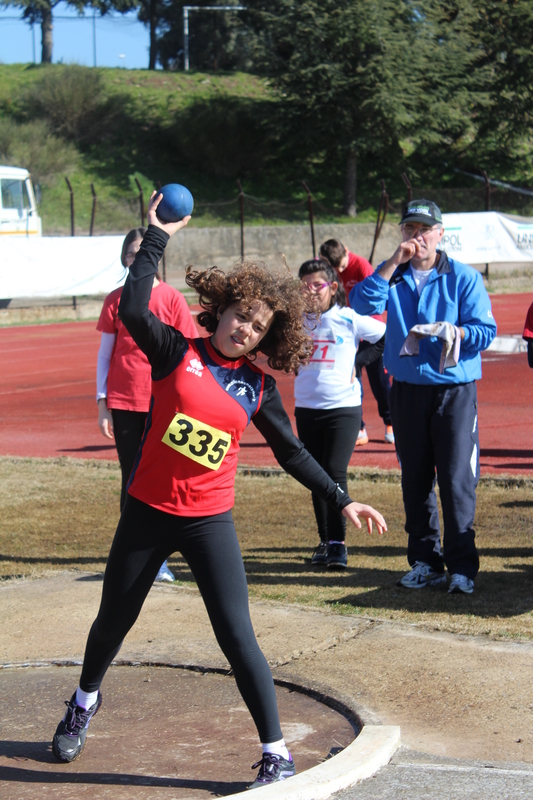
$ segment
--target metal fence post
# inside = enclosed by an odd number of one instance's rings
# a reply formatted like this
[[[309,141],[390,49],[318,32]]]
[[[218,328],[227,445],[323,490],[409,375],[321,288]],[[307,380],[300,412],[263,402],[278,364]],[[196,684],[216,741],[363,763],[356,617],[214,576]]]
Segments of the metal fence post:
[[[371,253],[369,257],[369,262],[372,264],[375,248],[384,222],[386,217],[389,203],[385,185],[385,181],[381,179],[382,190],[379,203],[378,212],[374,237]]]
[[[144,227],[145,223],[145,212],[143,192],[141,185],[136,176],[135,178],[135,182],[139,191],[139,197],[138,195],[140,205],[141,227]]]
[[[313,211],[312,200],[312,196],[310,191],[305,181],[302,180],[302,184],[307,194],[308,206],[309,218],[311,233],[311,237],[313,258],[316,258],[316,245],[314,227]]]
[[[485,170],[483,170],[482,174],[485,181],[485,200],[486,212],[490,211],[490,191],[491,193],[490,184],[490,180]],[[485,269],[484,276],[489,280],[489,263],[485,263]]]
[[[97,199],[94,186],[91,182],[90,186],[93,199],[92,206],[90,229],[89,234],[92,238],[94,230],[94,226],[96,207]]]
[[[244,260],[244,253],[245,249],[244,240],[244,192],[241,184],[238,178],[236,182],[239,189],[240,220],[241,232],[241,260]]]
[[[408,177],[406,173],[404,171],[401,175],[402,179],[404,182],[407,188],[407,205],[412,199],[412,187]]]
[[[65,178],[70,194],[70,202],[71,224],[71,236],[74,237],[75,235],[75,222],[74,199],[74,193],[69,179],[66,175]]]

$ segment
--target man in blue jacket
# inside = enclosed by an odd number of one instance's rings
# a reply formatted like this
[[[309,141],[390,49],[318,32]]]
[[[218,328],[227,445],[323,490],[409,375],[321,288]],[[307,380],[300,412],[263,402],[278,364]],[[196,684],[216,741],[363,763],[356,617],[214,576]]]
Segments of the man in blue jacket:
[[[481,351],[488,347],[496,334],[496,325],[481,275],[472,268],[450,258],[438,248],[444,232],[441,212],[434,202],[423,199],[409,202],[400,224],[403,240],[391,257],[350,292],[350,304],[359,314],[377,314],[387,310],[387,330],[383,364],[394,379],[389,398],[397,451],[402,470],[402,488],[408,538],[408,560],[411,570],[398,583],[409,588],[446,584],[445,566],[450,574],[449,592],[472,593],[479,563],[473,526],[476,500],[475,490],[479,479],[479,445],[476,380],[481,378]],[[443,547],[441,543],[435,485],[437,479],[439,486],[444,522]]]

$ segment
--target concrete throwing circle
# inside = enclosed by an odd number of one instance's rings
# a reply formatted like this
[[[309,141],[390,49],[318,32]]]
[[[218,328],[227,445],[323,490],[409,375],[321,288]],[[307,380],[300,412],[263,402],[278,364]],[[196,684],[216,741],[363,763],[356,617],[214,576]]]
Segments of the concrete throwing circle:
[[[50,744],[55,729],[65,710],[62,701],[70,698],[78,682],[80,666],[28,667],[1,670],[0,703],[2,710],[2,733],[0,745],[0,773],[3,782],[2,799],[7,800],[45,799],[64,800],[90,798],[94,800],[156,800],[223,796],[245,790],[256,774],[249,766],[260,758],[257,732],[232,677],[212,672],[150,666],[111,666],[102,685],[103,706],[91,722],[84,751],[78,760],[70,764],[58,764],[52,755]],[[359,731],[358,727],[342,713],[304,692],[277,685],[276,690],[283,732],[300,774],[349,746]]]

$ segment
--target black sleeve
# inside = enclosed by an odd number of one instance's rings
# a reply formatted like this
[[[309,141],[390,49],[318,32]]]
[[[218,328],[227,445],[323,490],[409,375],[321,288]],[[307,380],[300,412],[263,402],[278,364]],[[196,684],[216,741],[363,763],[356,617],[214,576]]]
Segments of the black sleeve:
[[[137,345],[147,357],[152,367],[153,377],[165,373],[170,365],[177,362],[189,347],[182,334],[174,328],[162,322],[147,308],[151,295],[154,277],[169,237],[165,232],[154,226],[149,226],[135,259],[131,267],[122,293],[118,311],[120,318]]]
[[[385,344],[385,333],[380,340],[373,344],[365,341],[361,341],[357,351],[355,361],[356,369],[360,371],[362,367],[365,367],[377,360],[384,350]]]
[[[253,418],[254,424],[264,437],[271,448],[280,466],[289,474],[310,490],[316,493],[327,502],[340,511],[352,502],[351,498],[332,480],[305,448],[301,441],[294,435],[289,418],[283,406],[281,398],[274,379],[270,375],[266,375],[263,401],[259,410]]]
[[[528,364],[530,368],[533,368],[533,340],[528,340],[527,344],[528,346],[527,352],[528,360]]]

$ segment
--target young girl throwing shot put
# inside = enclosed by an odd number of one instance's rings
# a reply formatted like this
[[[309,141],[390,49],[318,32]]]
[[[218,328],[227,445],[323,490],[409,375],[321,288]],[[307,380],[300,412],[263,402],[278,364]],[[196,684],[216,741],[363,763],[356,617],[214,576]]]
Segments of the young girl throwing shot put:
[[[303,327],[303,316],[310,306],[289,275],[274,274],[260,264],[244,263],[225,274],[215,268],[200,272],[188,268],[187,283],[198,291],[203,310],[198,319],[212,336],[187,340],[179,331],[163,323],[148,310],[154,275],[169,237],[187,224],[190,216],[177,223],[161,223],[155,213],[161,197],[152,196],[148,216],[150,225],[125,283],[119,311],[125,325],[152,366],[152,396],[143,439],[128,483],[128,494],[107,563],[100,609],[89,633],[79,687],[67,704],[67,711],[53,738],[53,752],[58,760],[69,762],[81,755],[89,722],[101,705],[100,685],[108,668],[136,620],[161,563],[176,551],[180,551],[191,569],[206,606],[217,639],[232,668],[239,689],[257,727],[263,751],[254,788],[294,775],[294,763],[282,737],[271,671],[256,641],[249,614],[246,576],[231,514],[239,440],[251,419],[269,443],[281,465],[298,480],[344,514],[358,528],[364,518],[370,531],[374,521],[380,534],[387,529],[383,517],[371,507],[354,502],[328,476],[294,436],[274,381],[252,363],[258,351],[266,354],[271,367],[287,371],[297,369],[310,353],[310,341]]]

